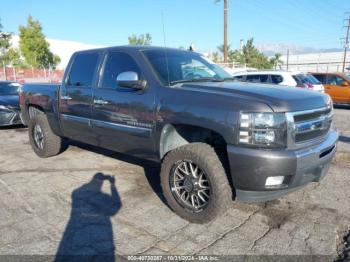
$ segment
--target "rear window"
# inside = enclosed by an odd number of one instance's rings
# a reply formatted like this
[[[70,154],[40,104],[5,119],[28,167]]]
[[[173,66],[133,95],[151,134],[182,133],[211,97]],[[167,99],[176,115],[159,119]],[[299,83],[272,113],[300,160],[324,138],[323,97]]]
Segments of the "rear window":
[[[301,85],[308,84],[318,85],[321,84],[320,81],[310,74],[297,74],[292,76],[293,78],[297,83],[297,85]]]
[[[271,75],[271,82],[274,84],[278,84],[282,82],[283,82],[283,77],[280,75]]]
[[[83,53],[75,56],[69,75],[67,84],[70,86],[91,86],[93,81],[94,76],[96,67],[98,60],[98,53]]]

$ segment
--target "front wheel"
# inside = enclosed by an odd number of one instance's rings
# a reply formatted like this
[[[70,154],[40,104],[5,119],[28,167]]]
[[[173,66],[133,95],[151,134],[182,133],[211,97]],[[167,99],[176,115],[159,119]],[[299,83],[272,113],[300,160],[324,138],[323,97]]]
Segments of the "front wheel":
[[[232,201],[232,192],[224,169],[218,157],[213,148],[206,144],[200,143],[193,143],[178,148],[168,153],[164,159],[162,164],[161,175],[161,183],[164,195],[170,207],[181,217],[191,222],[198,223],[206,223],[212,220],[227,209]]]
[[[47,120],[46,115],[42,114],[37,114],[30,119],[28,127],[29,133],[29,137],[30,143],[35,153],[40,157],[45,158],[53,156],[59,154],[63,148],[64,144],[62,138],[54,134]]]

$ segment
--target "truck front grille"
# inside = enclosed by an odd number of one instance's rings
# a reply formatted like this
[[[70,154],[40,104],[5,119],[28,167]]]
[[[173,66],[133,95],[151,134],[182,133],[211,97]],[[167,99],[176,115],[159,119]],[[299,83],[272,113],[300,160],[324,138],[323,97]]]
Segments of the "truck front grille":
[[[325,129],[321,130],[316,130],[305,133],[297,134],[295,134],[295,141],[296,143],[300,143],[306,141],[318,138],[319,137],[321,137],[327,134],[329,129]]]
[[[327,134],[331,127],[332,120],[332,116],[333,116],[331,107],[324,108],[298,112],[286,113],[287,117],[288,125],[288,146],[296,148],[301,146],[307,143],[311,143],[316,140],[323,138]]]
[[[316,119],[320,117],[325,116],[331,113],[332,109],[331,108],[327,108],[319,111],[307,113],[305,114],[298,114],[294,115],[294,121],[297,122],[301,122],[305,121],[312,120]]]

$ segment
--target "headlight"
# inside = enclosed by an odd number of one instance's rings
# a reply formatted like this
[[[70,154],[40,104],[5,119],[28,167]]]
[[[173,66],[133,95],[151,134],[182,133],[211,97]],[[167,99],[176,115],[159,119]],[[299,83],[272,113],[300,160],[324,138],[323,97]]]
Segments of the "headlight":
[[[5,106],[4,105],[0,105],[0,112],[7,112],[5,113],[10,112],[11,112],[11,110]]]
[[[240,118],[239,143],[242,144],[251,145],[261,147],[281,148],[286,146],[287,134],[286,119],[284,113],[241,113]]]

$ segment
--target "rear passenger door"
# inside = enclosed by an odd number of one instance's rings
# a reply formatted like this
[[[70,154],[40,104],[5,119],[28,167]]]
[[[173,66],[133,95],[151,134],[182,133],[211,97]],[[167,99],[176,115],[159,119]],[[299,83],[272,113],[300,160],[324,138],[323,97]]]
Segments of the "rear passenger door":
[[[61,87],[59,97],[59,107],[61,127],[64,135],[69,138],[91,144],[96,144],[96,140],[94,134],[91,132],[90,123],[92,108],[92,88],[96,83],[96,77],[101,55],[97,52],[82,52],[74,55],[68,69],[68,73],[65,77],[65,81]]]
[[[118,86],[116,81],[117,77],[120,73],[131,71],[137,73],[139,79],[146,80],[145,75],[142,70],[142,68],[131,54],[123,51],[111,51],[106,54],[102,71],[98,87],[94,88],[93,98],[94,104],[92,110],[92,125],[94,133],[98,136],[100,146],[124,153],[151,159],[154,155],[154,144],[151,136],[154,127],[155,117],[155,91],[150,85],[144,90],[137,90]]]

